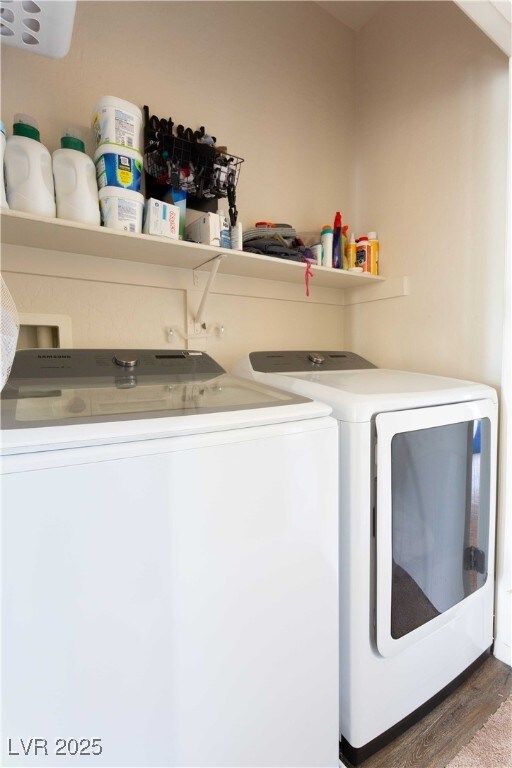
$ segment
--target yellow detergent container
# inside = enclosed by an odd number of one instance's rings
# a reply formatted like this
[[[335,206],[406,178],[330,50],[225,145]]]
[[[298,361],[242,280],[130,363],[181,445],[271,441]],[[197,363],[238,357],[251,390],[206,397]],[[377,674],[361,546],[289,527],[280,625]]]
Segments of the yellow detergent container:
[[[370,246],[370,271],[371,275],[379,275],[379,243],[377,233],[374,231],[368,233],[368,239]]]

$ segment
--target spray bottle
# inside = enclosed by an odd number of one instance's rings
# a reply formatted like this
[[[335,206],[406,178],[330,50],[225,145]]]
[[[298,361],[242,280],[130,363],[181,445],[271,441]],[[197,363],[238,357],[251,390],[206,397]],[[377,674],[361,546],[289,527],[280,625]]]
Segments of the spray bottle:
[[[342,221],[341,214],[338,210],[336,214],[333,227],[333,249],[332,264],[333,268],[340,269],[342,268]]]

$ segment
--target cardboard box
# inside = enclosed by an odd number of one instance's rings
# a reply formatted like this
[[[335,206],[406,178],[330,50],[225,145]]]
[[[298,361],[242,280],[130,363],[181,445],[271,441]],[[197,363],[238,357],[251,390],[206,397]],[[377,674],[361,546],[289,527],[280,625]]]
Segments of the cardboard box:
[[[179,240],[185,240],[185,230],[187,219],[188,210],[187,209],[187,192],[184,190],[179,190],[177,191],[171,188],[164,196],[164,201],[177,206],[180,210],[179,227]]]
[[[217,213],[209,212],[203,214],[186,226],[186,239],[198,243],[226,248],[231,248],[231,241],[229,220],[224,213]]]
[[[180,210],[178,206],[152,198],[146,201],[144,218],[143,233],[175,239],[179,239]]]
[[[203,214],[190,224],[186,226],[186,239],[195,242],[209,245],[220,246],[220,223],[219,214],[210,212]]]

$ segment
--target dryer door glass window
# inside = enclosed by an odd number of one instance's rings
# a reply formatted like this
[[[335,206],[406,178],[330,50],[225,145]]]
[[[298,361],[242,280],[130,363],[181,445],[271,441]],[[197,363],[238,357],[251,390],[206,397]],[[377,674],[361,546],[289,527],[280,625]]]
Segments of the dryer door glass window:
[[[488,417],[422,429],[395,433],[391,442],[391,518],[392,532],[391,609],[391,638],[398,639],[440,615],[483,586],[487,578],[490,510],[490,437],[491,425]]]

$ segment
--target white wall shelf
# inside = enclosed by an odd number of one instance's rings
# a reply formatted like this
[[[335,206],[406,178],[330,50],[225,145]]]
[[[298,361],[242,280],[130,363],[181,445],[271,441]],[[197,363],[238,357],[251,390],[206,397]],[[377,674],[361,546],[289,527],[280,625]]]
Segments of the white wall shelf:
[[[3,210],[0,219],[2,244],[6,244],[144,263],[187,269],[209,271],[216,262],[216,257],[221,254],[225,257],[220,261],[219,273],[242,277],[256,278],[293,283],[304,283],[305,264],[243,252],[146,235],[129,234],[106,228],[83,225],[60,219],[51,219],[29,215],[17,211]],[[385,278],[313,266],[314,280],[310,281],[312,290],[317,286],[339,289],[370,288],[384,282]]]

